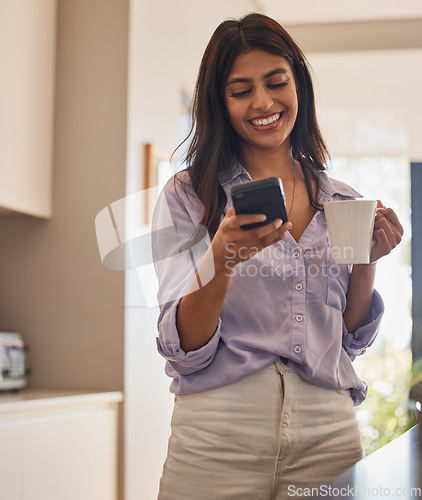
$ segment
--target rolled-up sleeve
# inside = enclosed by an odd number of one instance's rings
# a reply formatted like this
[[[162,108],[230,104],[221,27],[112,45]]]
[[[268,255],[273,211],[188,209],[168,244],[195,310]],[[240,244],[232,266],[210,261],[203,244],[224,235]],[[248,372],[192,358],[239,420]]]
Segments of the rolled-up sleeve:
[[[348,331],[343,321],[343,346],[350,358],[354,360],[356,356],[364,354],[367,348],[372,345],[379,331],[380,324],[384,311],[384,303],[379,293],[375,290],[374,290],[371,309],[371,320],[366,324],[362,326],[352,333]]]
[[[221,320],[219,320],[216,330],[207,344],[194,351],[185,352],[181,347],[176,323],[177,303],[162,309],[158,322],[159,337],[156,338],[158,351],[168,362],[172,368],[182,375],[188,375],[204,368],[210,364],[214,358],[218,345],[221,334]]]
[[[216,353],[221,335],[221,320],[219,320],[216,330],[207,344],[194,351],[185,352],[180,345],[180,340],[176,321],[177,309],[181,299],[189,291],[194,291],[195,277],[200,263],[210,244],[208,233],[203,231],[201,240],[192,245],[192,234],[198,227],[197,214],[191,211],[188,198],[181,192],[176,192],[173,181],[170,181],[161,193],[154,210],[152,225],[152,235],[154,263],[159,283],[158,292],[158,299],[160,310],[158,321],[158,336],[156,340],[158,351],[167,361],[172,368],[182,375],[187,375],[203,369],[211,363]],[[201,275],[201,284],[205,284]]]

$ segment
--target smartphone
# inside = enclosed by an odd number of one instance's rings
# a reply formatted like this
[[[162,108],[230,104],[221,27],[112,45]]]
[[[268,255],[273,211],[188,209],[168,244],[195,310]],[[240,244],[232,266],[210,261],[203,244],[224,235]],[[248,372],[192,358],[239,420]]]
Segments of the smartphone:
[[[278,218],[285,222],[288,220],[285,204],[285,198],[281,179],[277,177],[271,177],[237,185],[231,188],[230,193],[236,214],[265,214],[268,218],[264,221],[241,226],[242,229],[250,229],[264,225]]]

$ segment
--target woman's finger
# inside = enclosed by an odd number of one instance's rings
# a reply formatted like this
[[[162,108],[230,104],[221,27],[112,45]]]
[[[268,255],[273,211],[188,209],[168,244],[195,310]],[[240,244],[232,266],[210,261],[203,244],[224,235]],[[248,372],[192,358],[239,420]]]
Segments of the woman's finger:
[[[377,223],[377,220],[382,220],[382,218],[385,218],[396,228],[401,237],[402,236],[404,232],[403,228],[395,212],[390,208],[386,208],[381,211],[377,211],[375,220]]]
[[[373,246],[371,252],[371,256],[370,258],[371,262],[374,262],[391,251],[389,247],[388,238],[383,228],[379,228],[374,233]]]
[[[384,217],[378,218],[374,226],[374,231],[377,231],[379,229],[383,229],[387,235],[390,246],[393,248],[400,243],[402,235],[400,229],[396,226],[392,224],[390,220]]]
[[[292,226],[291,222],[286,222],[278,227],[273,231],[266,235],[261,239],[261,244],[262,244],[264,248],[273,244],[277,242],[286,237],[287,232],[290,230]]]
[[[236,214],[229,217],[229,223],[231,228],[237,228],[235,229],[241,228],[241,226],[257,223],[265,222],[267,216],[263,214],[242,214],[236,215]],[[228,215],[229,211],[227,214]]]
[[[390,227],[388,222],[385,218],[381,218],[383,219],[378,220],[376,224],[374,226],[374,234],[375,236],[379,235],[380,231],[384,233],[387,238],[387,243],[390,247],[394,245],[394,238],[393,236],[391,227]]]

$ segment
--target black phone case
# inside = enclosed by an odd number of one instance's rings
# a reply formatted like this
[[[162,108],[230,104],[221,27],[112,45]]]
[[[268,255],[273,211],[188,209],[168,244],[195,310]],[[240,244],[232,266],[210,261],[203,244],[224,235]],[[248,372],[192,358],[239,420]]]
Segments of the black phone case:
[[[288,220],[282,183],[280,178],[276,177],[271,177],[238,185],[231,187],[230,193],[236,214],[265,214],[267,217],[266,221],[240,226],[244,229],[250,229],[264,225],[278,218],[285,222]]]

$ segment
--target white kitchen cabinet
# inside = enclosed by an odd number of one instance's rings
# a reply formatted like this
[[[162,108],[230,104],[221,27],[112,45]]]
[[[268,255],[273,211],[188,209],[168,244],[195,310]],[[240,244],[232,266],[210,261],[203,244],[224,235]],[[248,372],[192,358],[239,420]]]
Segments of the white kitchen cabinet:
[[[22,436],[21,427],[12,423],[0,424],[0,498],[10,500],[22,500]]]
[[[0,88],[0,135],[1,139],[0,156],[0,212],[20,212],[44,218],[51,217],[52,188],[53,134],[56,38],[56,16],[57,0],[0,0],[0,65],[1,69]]]
[[[24,391],[18,394],[0,396],[0,498],[11,500],[117,500],[118,491],[118,409],[122,396],[120,392],[90,394]]]

